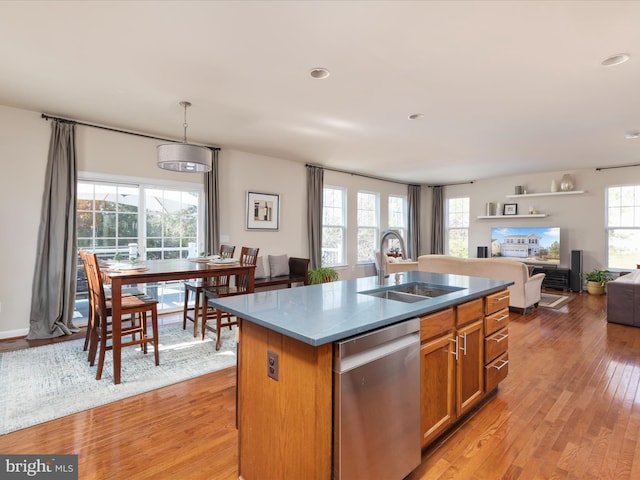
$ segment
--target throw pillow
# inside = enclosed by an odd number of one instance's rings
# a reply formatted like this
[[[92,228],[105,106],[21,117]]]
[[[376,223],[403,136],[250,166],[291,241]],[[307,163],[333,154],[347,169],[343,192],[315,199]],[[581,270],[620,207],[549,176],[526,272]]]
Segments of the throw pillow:
[[[264,265],[264,261],[262,257],[258,255],[256,263],[255,275],[254,278],[256,279],[260,279],[267,278],[267,277]]]
[[[271,277],[286,275],[290,275],[288,257],[285,253],[285,255],[277,255],[279,256],[269,255],[268,257],[269,261],[270,271]]]

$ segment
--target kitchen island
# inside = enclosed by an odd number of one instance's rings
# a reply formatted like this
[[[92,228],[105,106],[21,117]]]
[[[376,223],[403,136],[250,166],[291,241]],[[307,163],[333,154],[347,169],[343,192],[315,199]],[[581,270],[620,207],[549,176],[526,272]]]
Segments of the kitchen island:
[[[213,305],[238,316],[240,323],[238,369],[239,475],[244,480],[276,478],[332,479],[333,415],[333,346],[336,342],[416,317],[421,319],[421,335],[425,349],[443,336],[455,337],[455,346],[464,334],[464,350],[472,352],[477,372],[471,375],[470,389],[454,379],[450,383],[455,392],[444,392],[444,398],[460,397],[467,390],[473,391],[470,405],[474,405],[488,392],[485,388],[484,327],[489,299],[497,305],[494,310],[503,312],[508,304],[507,288],[511,282],[481,278],[423,272],[407,272],[393,275],[380,285],[377,276],[290,289],[283,289],[212,300]],[[412,303],[387,299],[365,293],[413,283],[445,287],[452,291],[433,298],[425,298]],[[437,408],[428,408],[423,413],[426,436],[442,430],[447,422],[438,419],[434,428],[426,425],[427,411],[432,418]],[[456,368],[448,358],[458,357],[457,351],[445,354],[447,375],[455,374]],[[433,381],[435,372],[431,368],[420,375],[424,386]],[[423,392],[422,405],[433,401]],[[474,345],[473,340],[467,346],[467,338],[479,340]],[[423,357],[421,364],[432,361]],[[442,377],[435,380],[442,386]]]

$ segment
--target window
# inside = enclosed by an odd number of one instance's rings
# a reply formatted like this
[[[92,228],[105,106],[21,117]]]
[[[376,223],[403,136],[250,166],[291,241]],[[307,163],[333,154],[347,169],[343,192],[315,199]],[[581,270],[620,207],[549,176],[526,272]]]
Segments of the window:
[[[451,198],[447,200],[446,225],[446,253],[449,255],[468,259],[469,253],[469,197],[462,197],[460,198]]]
[[[113,259],[117,254],[128,260],[130,244],[137,244],[140,258],[150,260],[154,259],[187,258],[189,251],[189,244],[198,245],[198,232],[202,230],[200,208],[202,189],[171,188],[167,187],[162,188],[112,182],[79,181],[77,204],[77,248],[96,252],[101,259]],[[167,282],[160,284],[147,284],[147,293],[160,301],[159,309],[164,310],[182,307],[184,299],[180,282]],[[77,318],[88,317],[88,288],[82,262],[78,260],[78,277],[75,314]]]
[[[139,233],[139,209],[140,199],[138,186],[79,182],[78,187],[77,210],[77,224],[78,248],[95,251],[101,258],[111,258],[117,253],[128,253],[128,243],[138,243]]]
[[[199,197],[197,192],[188,192],[154,189],[145,189],[146,241],[146,259],[162,259],[187,258],[189,243],[197,243],[198,221],[198,211]]]
[[[629,186],[616,186],[607,188],[606,195],[606,219],[607,241],[607,268],[616,269],[635,269],[640,257],[640,185],[631,185]]]
[[[335,266],[345,264],[346,216],[346,192],[344,188],[325,186],[323,189],[323,215],[322,238],[322,257],[321,262],[322,266]]]
[[[407,220],[406,205],[406,196],[390,195],[388,199],[388,214],[389,228],[398,231],[406,244],[407,240],[406,235]],[[394,238],[390,238],[388,244],[390,249],[400,248],[400,244],[398,240]],[[402,253],[406,255],[406,251]]]
[[[378,237],[378,207],[379,203],[378,198],[378,194],[365,192],[358,192],[357,197],[357,262],[368,262],[373,261],[373,252],[376,248],[376,240]]]

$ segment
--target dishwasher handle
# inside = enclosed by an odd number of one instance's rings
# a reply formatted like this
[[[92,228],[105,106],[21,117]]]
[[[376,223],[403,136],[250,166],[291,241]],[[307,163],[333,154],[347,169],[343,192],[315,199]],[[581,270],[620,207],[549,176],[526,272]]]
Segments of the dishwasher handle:
[[[414,347],[419,346],[420,339],[419,332],[415,332],[395,339],[366,350],[341,358],[336,358],[334,369],[335,372],[342,374],[364,365],[372,362],[401,350]]]

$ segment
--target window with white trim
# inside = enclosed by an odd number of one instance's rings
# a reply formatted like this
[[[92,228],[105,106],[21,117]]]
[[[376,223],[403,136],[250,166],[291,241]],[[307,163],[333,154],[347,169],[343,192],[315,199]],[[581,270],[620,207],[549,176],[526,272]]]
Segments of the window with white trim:
[[[374,258],[373,253],[376,248],[376,239],[378,238],[379,224],[379,194],[370,192],[358,192],[357,197],[357,262],[371,262]]]
[[[199,232],[203,232],[201,208],[203,197],[202,188],[192,188],[164,186],[160,187],[147,185],[100,181],[80,180],[78,184],[77,211],[77,248],[97,253],[101,260],[129,260],[129,244],[136,244],[139,258],[143,260],[182,258],[188,257],[190,243],[193,249],[198,244]],[[184,299],[180,282],[164,282],[146,285],[147,293],[158,299],[160,311],[182,308]],[[88,310],[88,290],[82,261],[78,260],[78,276],[75,317],[86,318]]]
[[[344,265],[346,261],[346,190],[340,187],[323,186],[322,252],[321,266],[333,266]]]
[[[446,204],[446,237],[445,248],[448,255],[464,258],[469,258],[469,220],[470,216],[469,209],[470,202],[468,197],[461,197],[459,198],[448,198]]]
[[[407,228],[407,197],[399,195],[389,195],[388,200],[388,222],[389,228],[398,231],[406,244],[407,240],[406,234]],[[390,250],[400,249],[400,242],[394,238],[390,238],[388,241],[388,246]],[[406,252],[403,252],[406,256]]]
[[[635,269],[640,260],[640,185],[626,185],[622,186],[613,186],[606,189],[606,232],[607,244],[606,261],[608,269]]]

